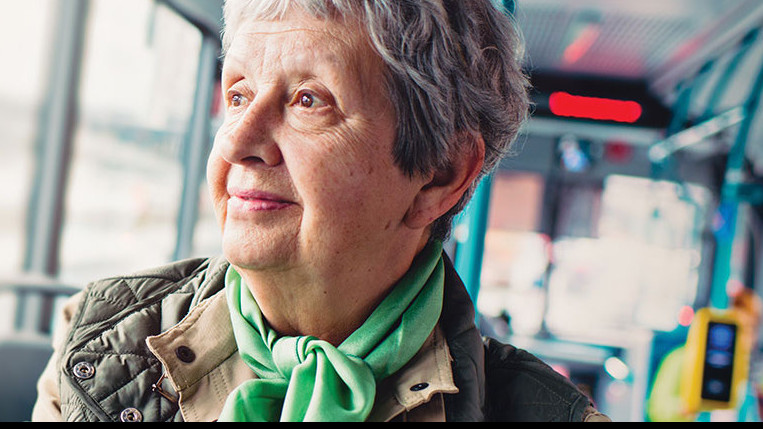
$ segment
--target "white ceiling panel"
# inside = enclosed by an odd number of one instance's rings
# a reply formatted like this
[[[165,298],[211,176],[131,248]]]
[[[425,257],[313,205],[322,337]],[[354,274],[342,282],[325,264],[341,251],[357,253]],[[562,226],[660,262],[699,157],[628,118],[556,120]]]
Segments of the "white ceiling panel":
[[[763,1],[753,0],[518,0],[516,16],[526,39],[528,69],[534,71],[605,76],[614,78],[635,79],[657,82],[673,74],[688,73],[709,55],[722,48],[719,44],[731,44],[757,23],[752,20],[763,18]],[[576,41],[585,46],[569,61],[565,61],[565,49]]]

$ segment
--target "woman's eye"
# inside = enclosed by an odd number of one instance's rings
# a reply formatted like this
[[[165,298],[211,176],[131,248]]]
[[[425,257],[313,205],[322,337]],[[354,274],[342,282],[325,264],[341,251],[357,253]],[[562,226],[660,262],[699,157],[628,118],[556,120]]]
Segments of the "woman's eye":
[[[234,94],[230,96],[230,103],[231,107],[238,107],[243,106],[246,102],[246,97],[240,94]]]
[[[303,92],[298,95],[297,103],[300,107],[308,109],[313,108],[318,108],[326,106],[327,104],[324,100],[310,92]]]
[[[314,101],[314,96],[311,94],[302,94],[300,98],[300,104],[302,107],[309,108],[313,107]]]

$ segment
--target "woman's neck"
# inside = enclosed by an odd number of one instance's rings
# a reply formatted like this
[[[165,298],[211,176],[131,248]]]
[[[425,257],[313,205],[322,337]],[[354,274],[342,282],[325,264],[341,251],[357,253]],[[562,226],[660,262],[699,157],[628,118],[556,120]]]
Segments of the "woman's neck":
[[[313,284],[302,281],[292,282],[285,279],[264,281],[261,277],[245,271],[241,274],[259,306],[265,319],[271,328],[283,336],[313,336],[337,346],[361,325],[383,298],[392,285],[377,285],[365,288],[361,292],[360,288],[340,287],[336,285]]]
[[[384,263],[375,262],[361,267],[323,270],[328,275],[316,275],[310,270],[298,269],[268,273],[243,269],[236,267],[258,304],[268,325],[282,336],[313,336],[337,346],[362,325],[368,317],[409,269],[415,257],[424,246],[416,245],[409,251],[400,251],[386,259],[380,258]]]

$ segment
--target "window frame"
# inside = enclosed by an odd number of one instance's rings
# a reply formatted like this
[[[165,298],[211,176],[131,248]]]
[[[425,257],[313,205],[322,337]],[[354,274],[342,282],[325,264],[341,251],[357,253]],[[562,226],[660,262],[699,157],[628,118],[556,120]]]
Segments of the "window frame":
[[[81,79],[86,30],[91,0],[57,0],[57,28],[53,33],[51,66],[47,78],[47,103],[38,125],[39,147],[35,161],[32,190],[27,209],[27,222],[23,263],[23,272],[53,278],[59,275],[64,206],[67,192],[67,177],[71,167],[76,119],[79,102],[79,83]],[[199,187],[204,181],[206,160],[211,147],[211,114],[215,86],[219,75],[221,42],[219,38],[222,13],[222,1],[196,0],[153,0],[158,4],[164,4],[200,30],[202,38],[192,116],[187,126],[185,142],[187,155],[182,160],[183,177],[173,258],[178,259],[189,257],[192,251],[194,228],[198,215]]]

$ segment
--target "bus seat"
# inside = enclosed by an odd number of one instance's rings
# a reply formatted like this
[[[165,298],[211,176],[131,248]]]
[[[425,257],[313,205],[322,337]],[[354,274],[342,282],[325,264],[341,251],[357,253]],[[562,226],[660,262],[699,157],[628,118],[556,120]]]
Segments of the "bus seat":
[[[43,371],[53,351],[49,338],[44,336],[36,337],[25,337],[7,338],[0,339],[0,361],[6,369],[3,381],[0,384],[0,397],[3,403],[0,407],[0,421],[13,422],[31,421],[31,414],[37,395],[36,387],[38,378]]]
[[[28,276],[0,281],[0,312],[5,323],[0,324],[0,363],[6,371],[0,386],[0,421],[29,421],[37,395],[37,382],[53,352],[52,343],[53,322],[61,304],[80,289],[59,284],[54,280]]]

